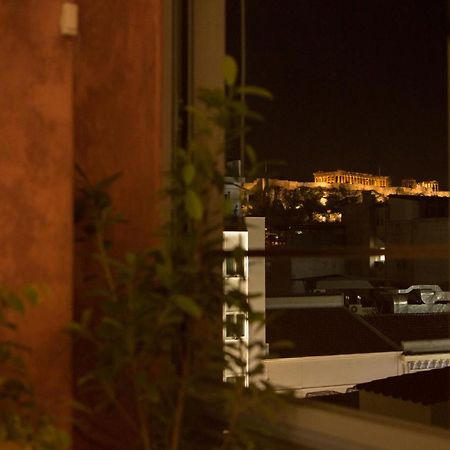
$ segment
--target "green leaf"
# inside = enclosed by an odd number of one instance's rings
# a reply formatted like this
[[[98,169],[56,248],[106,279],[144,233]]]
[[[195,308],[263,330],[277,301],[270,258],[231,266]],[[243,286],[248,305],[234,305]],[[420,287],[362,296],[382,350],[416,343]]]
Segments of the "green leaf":
[[[0,325],[1,326],[8,329],[12,330],[16,330],[17,329],[17,325],[15,323],[8,321],[3,322],[3,320]]]
[[[9,293],[6,293],[5,297],[8,307],[22,314],[26,313],[25,312],[25,308],[23,303],[19,297],[10,291]]]
[[[77,337],[92,340],[92,336],[89,330],[82,325],[76,322],[71,322],[71,323],[67,325],[65,329],[71,334]]]
[[[236,89],[236,93],[246,95],[262,97],[268,99],[272,100],[273,96],[270,91],[266,90],[266,89],[255,86],[241,86]]]
[[[197,107],[188,105],[188,106],[185,107],[186,112],[187,112],[192,116],[198,118],[206,118],[205,111]]]
[[[91,308],[88,308],[84,309],[81,315],[81,321],[80,319],[81,326],[87,329],[91,323],[91,322],[93,315],[93,311]]]
[[[231,199],[229,198],[225,198],[223,203],[224,209],[224,214],[227,218],[228,217],[232,216],[233,211],[233,207],[234,205]]]
[[[237,78],[238,68],[237,64],[233,57],[226,55],[224,59],[223,67],[224,73],[225,83],[229,86],[231,86],[235,84]]]
[[[117,320],[111,317],[103,317],[101,321],[101,325],[107,326],[115,329],[121,331],[124,329],[123,324],[121,323]]]
[[[94,188],[102,191],[110,187],[116,180],[122,176],[122,172],[118,172],[104,179],[97,183],[98,184]]]
[[[71,403],[72,408],[76,411],[78,411],[91,416],[93,415],[93,412],[91,408],[85,404],[81,402],[76,400],[72,400]]]
[[[86,183],[88,185],[90,184],[87,176],[85,172],[81,166],[77,163],[75,163],[75,168],[76,174],[80,176]]]
[[[257,161],[257,158],[256,153],[254,149],[251,145],[246,145],[245,148],[246,155],[247,155],[252,165],[255,165]]]
[[[38,303],[39,299],[39,295],[38,291],[36,287],[32,285],[25,285],[23,289],[23,293],[26,298],[32,305],[36,305]]]
[[[188,163],[182,167],[182,177],[185,184],[187,186],[191,185],[195,175],[195,168],[193,164],[192,163]]]
[[[125,256],[125,260],[128,265],[130,266],[134,266],[135,265],[137,260],[137,256],[136,253],[132,252],[127,252]]]
[[[245,117],[254,120],[259,121],[263,121],[264,119],[264,118],[261,114],[253,112],[254,111],[248,111],[245,113]]]
[[[183,295],[173,295],[173,301],[177,307],[187,314],[193,317],[198,318],[201,316],[202,312],[201,308],[197,305],[193,299],[187,296]]]
[[[96,376],[92,373],[89,373],[83,376],[82,376],[76,380],[76,382],[77,386],[81,387],[86,386],[92,383],[94,383],[99,380],[96,380]]]
[[[186,209],[187,213],[190,218],[199,221],[203,216],[203,205],[199,197],[196,192],[191,189],[188,189],[185,194],[185,201]]]

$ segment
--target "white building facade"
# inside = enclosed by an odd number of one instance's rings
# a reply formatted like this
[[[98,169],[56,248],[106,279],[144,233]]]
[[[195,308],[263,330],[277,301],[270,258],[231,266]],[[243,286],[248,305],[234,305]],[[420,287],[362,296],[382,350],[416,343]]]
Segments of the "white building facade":
[[[252,312],[259,314],[263,319],[265,312],[265,262],[264,257],[250,257],[245,255],[248,250],[264,250],[265,244],[265,218],[259,217],[249,217],[245,219],[246,231],[224,231],[224,250],[231,251],[238,249],[237,256],[228,256],[223,263],[224,286],[225,290],[238,290],[247,297]],[[227,352],[231,353],[243,361],[243,368],[232,362],[224,374],[224,380],[231,382],[241,380],[248,386],[249,382],[257,380],[258,374],[252,375],[263,356],[265,343],[265,328],[258,322],[249,321],[248,313],[233,306],[225,306],[223,311],[224,321],[223,337]]]

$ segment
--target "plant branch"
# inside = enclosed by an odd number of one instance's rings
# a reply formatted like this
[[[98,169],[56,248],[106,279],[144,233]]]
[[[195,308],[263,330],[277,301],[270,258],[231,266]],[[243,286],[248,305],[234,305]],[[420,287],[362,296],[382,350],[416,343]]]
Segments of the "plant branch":
[[[103,232],[101,230],[100,226],[96,226],[96,237],[97,245],[100,257],[100,262],[104,273],[108,288],[110,291],[114,301],[117,301],[117,296],[116,287],[114,279],[108,259]]]
[[[241,25],[241,59],[240,63],[241,67],[241,78],[240,82],[241,86],[246,86],[246,0],[240,0],[240,13]],[[241,176],[244,177],[245,175],[245,146],[246,142],[245,137],[245,115],[241,113],[240,120],[240,149],[241,171]],[[240,98],[242,105],[245,105],[245,95],[244,91],[241,91]]]
[[[174,423],[170,448],[172,450],[178,450],[180,442],[181,428],[182,420],[184,412],[185,399],[187,390],[187,385],[188,377],[190,370],[190,344],[188,341],[186,350],[184,354],[184,360],[183,358],[181,377],[177,397],[175,413]]]
[[[151,450],[152,446],[150,436],[150,430],[147,422],[148,418],[147,417],[145,405],[141,397],[136,381],[134,381],[134,386],[136,398],[138,415],[140,426],[140,435],[142,442],[144,450]]]
[[[104,385],[103,388],[108,397],[110,401],[114,404],[118,411],[128,423],[135,432],[139,432],[139,426],[138,426],[133,418],[127,410],[122,404],[115,396],[108,387]]]
[[[245,384],[243,383],[237,382],[235,391],[236,393],[233,399],[229,422],[228,428],[228,432],[225,437],[220,450],[227,450],[230,446],[232,442],[232,438],[234,437],[235,431],[238,421],[240,415],[242,410],[243,398]],[[243,343],[240,339],[240,341],[238,349],[239,353],[239,360],[243,362],[245,358],[244,354]]]
[[[239,383],[236,387],[236,395],[235,395],[229,421],[228,433],[227,433],[220,449],[223,450],[227,450],[230,446],[241,411],[241,401],[243,396],[244,390],[244,383]]]

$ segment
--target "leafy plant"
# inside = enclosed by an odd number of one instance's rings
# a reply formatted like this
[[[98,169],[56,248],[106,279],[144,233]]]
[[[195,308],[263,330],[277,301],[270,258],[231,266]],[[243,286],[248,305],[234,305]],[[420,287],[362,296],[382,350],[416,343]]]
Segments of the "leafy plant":
[[[78,431],[100,447],[148,450],[153,449],[252,448],[252,440],[241,427],[239,419],[243,411],[255,402],[259,390],[254,386],[247,390],[242,383],[223,384],[223,374],[226,367],[240,375],[246,365],[243,355],[245,344],[240,338],[233,345],[223,348],[223,305],[234,306],[248,315],[250,321],[261,321],[261,317],[252,311],[246,295],[236,289],[224,291],[222,275],[222,212],[218,215],[211,206],[222,202],[224,178],[217,166],[217,154],[223,151],[212,137],[218,129],[226,134],[228,143],[244,131],[240,127],[240,117],[260,118],[239,100],[241,93],[270,97],[268,92],[260,88],[236,86],[237,67],[232,59],[227,58],[225,65],[226,92],[219,90],[200,90],[198,105],[188,108],[195,121],[195,133],[185,147],[175,150],[173,171],[170,176],[168,194],[172,211],[171,219],[164,228],[159,248],[127,253],[122,257],[113,257],[109,249],[110,229],[124,221],[115,209],[107,189],[118,175],[94,184],[79,167],[77,219],[84,235],[95,243],[93,258],[99,266],[98,285],[87,292],[93,307],[84,310],[79,320],[68,327],[80,339],[82,348],[92,362],[78,381],[78,405],[81,412],[77,424]],[[249,375],[254,375],[262,370],[262,364],[256,364]],[[120,431],[106,424],[111,420],[121,424]],[[237,259],[242,257],[242,249],[237,248],[231,256]],[[255,343],[255,347],[262,347],[265,343]]]
[[[29,450],[62,450],[69,447],[68,436],[54,425],[53,420],[40,409],[36,401],[32,385],[28,378],[23,353],[28,350],[13,338],[18,325],[13,321],[14,313],[24,317],[26,304],[36,305],[38,298],[38,292],[34,286],[26,286],[17,292],[0,285],[0,331],[2,338],[0,342],[0,442],[16,443],[22,448]]]

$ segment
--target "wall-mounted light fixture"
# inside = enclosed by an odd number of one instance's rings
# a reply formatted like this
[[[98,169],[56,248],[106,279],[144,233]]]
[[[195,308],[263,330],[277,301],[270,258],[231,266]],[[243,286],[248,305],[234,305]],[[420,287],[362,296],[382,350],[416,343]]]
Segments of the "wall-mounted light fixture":
[[[74,3],[70,2],[64,2],[62,5],[61,15],[60,22],[61,35],[70,37],[78,35],[78,5]]]

